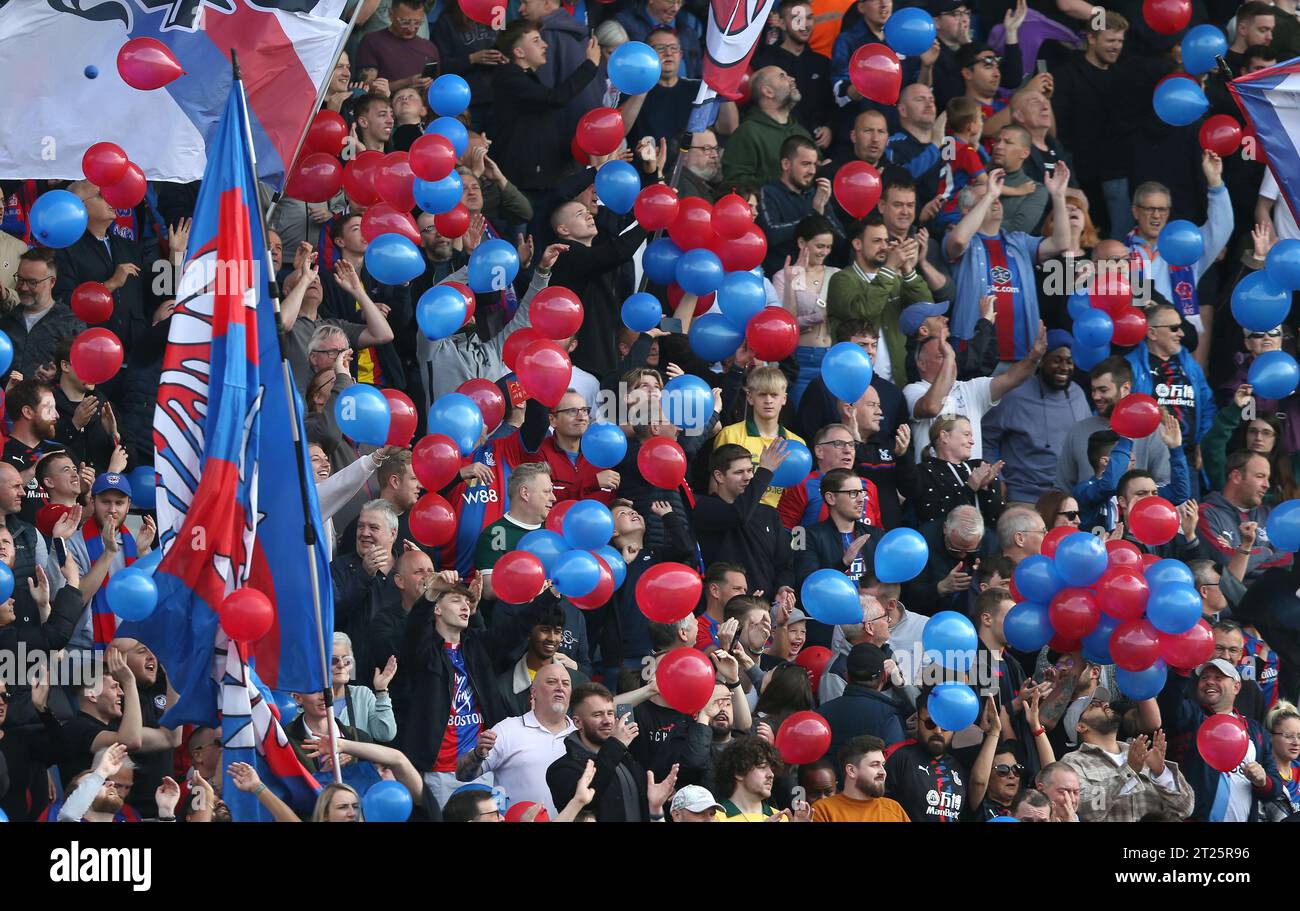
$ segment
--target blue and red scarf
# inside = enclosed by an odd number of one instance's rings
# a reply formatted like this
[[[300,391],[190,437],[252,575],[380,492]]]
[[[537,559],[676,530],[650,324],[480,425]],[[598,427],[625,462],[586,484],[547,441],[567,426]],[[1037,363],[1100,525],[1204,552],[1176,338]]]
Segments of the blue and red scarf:
[[[1171,302],[1183,316],[1199,315],[1199,306],[1197,298],[1195,266],[1176,266],[1166,263],[1170,277]],[[1145,277],[1146,260],[1136,251],[1143,250],[1154,259],[1158,254],[1144,242],[1135,229],[1125,237],[1125,243],[1135,254],[1131,257],[1130,272],[1130,280],[1133,287],[1137,288]]]
[[[117,621],[116,615],[110,609],[107,596],[107,590],[112,570],[105,576],[91,602],[93,645],[96,650],[104,650],[115,636]],[[91,566],[103,555],[104,546],[100,530],[92,517],[83,525],[82,534]],[[137,558],[138,554],[136,544],[132,535],[123,527],[121,531],[121,549],[125,559],[125,565],[130,566]]]

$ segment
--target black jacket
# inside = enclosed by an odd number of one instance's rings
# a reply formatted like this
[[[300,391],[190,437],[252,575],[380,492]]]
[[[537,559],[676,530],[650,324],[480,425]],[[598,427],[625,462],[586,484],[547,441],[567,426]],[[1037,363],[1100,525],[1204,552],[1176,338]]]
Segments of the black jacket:
[[[492,82],[493,112],[497,163],[507,178],[518,187],[525,190],[543,190],[551,188],[573,167],[569,133],[565,131],[560,111],[588,85],[597,73],[597,66],[585,59],[569,77],[552,88],[545,87],[535,72],[523,69],[513,62],[499,65]]]
[[[385,604],[401,598],[393,586],[391,570],[387,575],[377,572],[373,577],[366,574],[361,557],[354,553],[337,556],[330,565],[334,593],[336,630],[347,634],[352,641],[358,679],[364,682],[369,679],[378,657],[373,641],[375,620]]]
[[[573,797],[578,782],[585,770],[587,761],[594,759],[596,770],[591,786],[595,796],[589,806],[595,813],[598,822],[624,822],[648,819],[645,770],[631,755],[626,746],[612,736],[594,754],[583,746],[576,731],[565,739],[566,754],[551,764],[545,775],[556,808],[562,810]],[[630,807],[625,799],[625,786],[635,793],[635,805]]]
[[[759,467],[749,485],[734,503],[727,503],[715,494],[701,497],[695,509],[693,522],[705,566],[720,561],[734,563],[745,568],[751,590],[762,590],[771,599],[783,585],[797,589],[789,535],[775,509],[760,503],[773,477],[768,469]]]
[[[76,630],[79,621],[87,609],[76,586],[64,585],[52,598],[51,610],[47,620],[42,624],[33,604],[31,615],[24,617],[20,612],[15,622],[0,629],[0,655],[7,653],[10,660],[18,661],[20,648],[30,657],[39,653],[47,656],[64,648]],[[7,715],[7,724],[19,725],[36,723],[37,715],[31,701],[29,686],[11,681],[8,688],[10,702]],[[31,597],[25,580],[15,573],[15,598],[20,585],[29,602]],[[16,667],[26,667],[17,662]]]
[[[843,572],[848,569],[842,561],[846,550],[842,534],[829,517],[806,528],[804,549],[796,552],[795,561],[796,575],[801,586],[806,578],[817,570],[828,568]],[[874,554],[877,543],[884,534],[883,529],[857,522],[852,533],[853,539],[865,534],[872,536],[859,553],[866,567],[874,567]]]
[[[36,369],[41,366],[54,363],[54,352],[61,340],[74,337],[87,328],[86,324],[76,317],[65,299],[56,299],[53,305],[29,331],[25,319],[23,309],[19,307],[0,318],[0,328],[9,336],[14,348],[13,368],[27,378],[34,377]]]
[[[827,754],[835,763],[838,781],[843,784],[843,766],[836,757],[840,748],[855,736],[868,735],[880,738],[887,746],[902,741],[905,736],[898,705],[890,696],[859,683],[849,682],[842,695],[821,705],[818,711],[831,727],[831,743]]]

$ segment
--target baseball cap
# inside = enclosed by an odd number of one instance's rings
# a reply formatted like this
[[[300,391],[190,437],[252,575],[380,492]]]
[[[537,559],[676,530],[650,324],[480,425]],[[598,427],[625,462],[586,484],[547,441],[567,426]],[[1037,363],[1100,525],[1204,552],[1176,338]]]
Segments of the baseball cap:
[[[676,792],[672,800],[670,811],[685,810],[691,812],[704,812],[711,809],[723,809],[707,789],[698,785],[687,785]]]
[[[1046,340],[1048,352],[1054,351],[1062,347],[1072,349],[1075,342],[1073,336],[1066,330],[1055,329],[1048,332]]]
[[[847,672],[850,678],[869,678],[883,674],[886,659],[882,650],[874,644],[868,643],[860,643],[853,646],[850,650],[847,657]]]
[[[980,41],[973,41],[959,48],[957,53],[959,69],[973,68],[978,58],[981,54],[994,51],[987,43]]]
[[[126,477],[117,473],[104,473],[97,477],[92,488],[92,495],[98,495],[110,489],[123,493],[129,498],[133,497],[132,489]]]
[[[1222,658],[1215,658],[1202,664],[1196,668],[1196,675],[1199,677],[1206,668],[1213,666],[1234,681],[1240,682],[1241,678],[1238,669],[1228,661]]]
[[[586,167],[578,170],[561,181],[556,189],[560,199],[567,201],[573,200],[593,184],[595,180],[596,169],[592,167]]]
[[[804,622],[808,620],[808,616],[801,609],[793,608],[790,613],[789,617],[787,621],[787,625],[799,622]]]
[[[963,0],[929,0],[927,7],[931,16],[937,16],[951,13],[959,9],[969,9],[969,5]]]
[[[1113,698],[1109,689],[1103,686],[1097,686],[1090,695],[1081,696],[1073,700],[1064,713],[1062,720],[1062,725],[1069,743],[1076,743],[1078,735],[1075,729],[1078,722],[1082,715],[1094,701],[1099,701],[1109,704]]]
[[[915,335],[925,320],[931,317],[945,314],[949,308],[948,302],[938,303],[930,303],[926,302],[913,304],[904,309],[901,314],[899,323],[901,331],[908,336]]]

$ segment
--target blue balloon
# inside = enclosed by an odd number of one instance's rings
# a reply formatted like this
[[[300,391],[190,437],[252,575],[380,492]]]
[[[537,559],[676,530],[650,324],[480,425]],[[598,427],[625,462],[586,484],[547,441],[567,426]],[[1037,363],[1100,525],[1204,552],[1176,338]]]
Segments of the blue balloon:
[[[14,594],[15,582],[14,577],[11,570],[8,565],[0,562],[0,604],[7,600]]]
[[[508,241],[498,238],[483,241],[471,255],[468,267],[468,284],[473,291],[480,293],[505,291],[514,281],[518,273],[520,265],[517,250]]]
[[[964,672],[973,665],[978,643],[978,637],[973,623],[966,617],[956,611],[942,611],[932,616],[923,628],[922,643],[927,662],[931,659],[931,652],[936,653],[938,662],[944,668]]]
[[[1170,222],[1160,231],[1157,240],[1157,246],[1160,256],[1168,263],[1175,266],[1192,266],[1204,255],[1204,239],[1199,227],[1187,220],[1178,219]]]
[[[465,322],[467,315],[467,306],[463,294],[456,289],[446,285],[435,285],[422,294],[417,304],[416,313],[417,322],[422,333],[430,340],[441,340],[449,337],[459,330]]]
[[[1151,623],[1162,632],[1175,635],[1185,633],[1198,623],[1202,615],[1202,601],[1196,589],[1186,585],[1165,585],[1159,588],[1151,590],[1146,607],[1146,614]]]
[[[381,234],[368,244],[364,255],[366,268],[375,279],[386,285],[402,285],[422,275],[425,269],[425,260],[417,247],[407,237],[394,233]]]
[[[920,56],[929,50],[934,43],[936,34],[936,26],[930,14],[922,8],[909,7],[894,11],[885,23],[884,36],[889,47],[899,55],[912,56]]]
[[[626,578],[627,570],[627,565],[621,554],[611,546],[607,544],[591,551],[594,555],[602,559],[610,569],[614,579],[614,588],[617,589],[621,587]]]
[[[935,686],[931,692],[926,703],[926,707],[931,718],[940,728],[950,731],[961,731],[975,723],[978,717],[980,708],[979,698],[971,687],[963,683],[945,682]]]
[[[648,45],[640,41],[628,41],[617,48],[609,58],[607,68],[610,80],[618,90],[628,95],[639,95],[650,91],[658,82],[661,76],[661,62],[657,53]]]
[[[580,500],[563,515],[562,528],[565,541],[570,547],[583,550],[591,550],[609,543],[614,533],[614,524],[611,512],[604,504],[594,500]]]
[[[621,310],[621,317],[625,326],[632,331],[643,332],[658,327],[663,317],[663,309],[661,303],[652,295],[646,292],[637,292],[628,297],[623,304]]]
[[[655,283],[666,286],[676,282],[676,264],[684,253],[671,239],[664,237],[653,241],[647,245],[642,257],[642,267],[647,277]]]
[[[342,433],[356,443],[374,446],[385,446],[390,427],[391,411],[387,399],[377,387],[366,384],[353,384],[339,394],[335,402],[334,411],[335,419]]]
[[[1231,310],[1238,323],[1246,330],[1262,332],[1274,329],[1285,321],[1291,309],[1291,290],[1278,284],[1268,271],[1256,271],[1245,276],[1234,288],[1231,297]]]
[[[813,618],[828,625],[859,623],[864,615],[856,587],[851,579],[839,570],[827,568],[814,571],[804,581],[801,587],[801,603],[805,611]]]
[[[724,278],[724,271],[720,260],[717,255],[710,250],[699,248],[686,251],[677,262],[675,268],[675,275],[677,283],[685,292],[699,296],[705,296],[718,290]]]
[[[1008,816],[999,816],[988,820],[986,822],[995,823],[1020,823],[1020,820],[1014,817]]]
[[[636,197],[641,189],[640,179],[634,167],[626,161],[614,160],[608,162],[599,169],[595,177],[595,187],[599,200],[608,208],[617,214],[623,215],[632,211]]]
[[[158,592],[153,578],[148,574],[133,567],[127,567],[111,575],[107,588],[107,595],[110,608],[121,620],[132,621],[143,620],[152,614],[157,604]]]
[[[1111,352],[1111,346],[1109,344],[1096,348],[1087,348],[1076,345],[1073,349],[1073,358],[1077,366],[1086,370],[1090,370],[1102,361],[1109,357]]]
[[[743,332],[747,326],[750,319],[767,305],[765,288],[763,278],[750,272],[731,272],[726,275],[718,291],[717,302],[720,310],[733,326]]]
[[[707,427],[712,417],[714,406],[712,389],[702,378],[689,374],[684,374],[669,381],[664,387],[660,404],[665,419],[671,424],[686,432],[701,430]]]
[[[67,247],[79,240],[87,230],[88,214],[83,201],[68,190],[57,189],[48,191],[38,197],[29,211],[29,222],[33,234],[44,246],[57,249]]]
[[[371,823],[404,823],[409,819],[413,805],[412,797],[404,785],[396,781],[381,780],[370,786],[366,791],[362,800],[362,808],[364,820]]]
[[[1300,550],[1300,500],[1288,500],[1272,509],[1266,523],[1266,531],[1269,542],[1280,551],[1293,552]]]
[[[929,548],[923,536],[913,528],[896,528],[886,533],[878,542],[874,557],[875,573],[878,580],[887,583],[901,583],[915,578],[925,567],[929,559]]]
[[[552,577],[555,559],[570,549],[561,535],[544,528],[527,532],[520,540],[517,547],[534,555],[541,561],[548,577]]]
[[[1048,643],[1054,635],[1047,606],[1031,601],[1024,601],[1014,606],[1005,616],[1003,626],[1005,639],[1015,649],[1027,652],[1036,652]]]
[[[1148,584],[1149,590],[1153,592],[1162,587],[1181,585],[1195,587],[1194,577],[1190,569],[1182,562],[1172,559],[1163,559],[1157,561],[1145,569],[1143,574]]]
[[[1292,356],[1284,351],[1276,350],[1259,355],[1250,365],[1247,380],[1252,386],[1256,396],[1266,399],[1282,399],[1293,393],[1300,382],[1300,369]]]
[[[412,190],[415,201],[421,210],[437,215],[452,211],[462,200],[464,191],[461,177],[455,170],[440,180],[429,181],[416,177],[413,183]]]
[[[295,719],[300,712],[300,708],[290,692],[278,690],[272,690],[273,700],[280,712],[282,726],[286,726]]]
[[[1106,571],[1108,564],[1108,554],[1104,543],[1098,536],[1085,532],[1073,532],[1059,542],[1054,558],[1056,571],[1064,583],[1069,586],[1086,587],[1092,585]]]
[[[734,355],[744,339],[743,333],[739,331],[720,313],[707,313],[695,319],[690,328],[688,337],[690,346],[694,352],[707,362],[721,361]]]
[[[148,554],[136,560],[131,566],[132,568],[151,575],[155,572],[162,560],[163,554],[161,547],[155,546]]]
[[[1081,640],[1083,656],[1089,660],[1100,665],[1106,665],[1114,663],[1110,651],[1110,639],[1115,630],[1122,621],[1117,618],[1103,612],[1097,625],[1094,630]]]
[[[812,469],[812,457],[811,453],[806,445],[790,438],[787,442],[786,456],[773,474],[771,485],[777,487],[788,487],[799,484],[807,478]]]
[[[434,133],[442,135],[452,142],[455,151],[458,158],[462,157],[467,153],[469,140],[467,128],[458,120],[450,116],[442,116],[434,120],[426,129],[424,133]]]
[[[1300,239],[1286,239],[1276,242],[1267,255],[1264,268],[1271,279],[1280,287],[1291,290],[1300,290]]]
[[[93,65],[87,65],[83,71],[84,76],[89,79],[94,79],[98,77],[99,73],[98,68]],[[2,814],[1,810],[0,814]]]
[[[1153,95],[1153,106],[1158,117],[1165,123],[1175,127],[1190,125],[1202,117],[1209,107],[1207,98],[1198,84],[1190,78],[1175,76],[1164,80],[1156,88]]]
[[[128,479],[132,492],[132,507],[147,510],[156,509],[156,490],[157,480],[155,470],[152,465],[139,465],[128,474]]]
[[[1077,320],[1085,313],[1089,312],[1093,309],[1091,303],[1089,294],[1085,291],[1080,290],[1075,292],[1070,295],[1067,301],[1067,311],[1072,320]]]
[[[458,75],[449,73],[440,76],[430,84],[427,95],[430,108],[437,114],[444,117],[455,118],[467,109],[471,100],[471,89],[466,80]]]
[[[483,432],[483,421],[482,414],[478,406],[469,396],[456,392],[444,394],[431,406],[426,426],[439,428],[439,432],[448,436],[454,441],[463,456],[469,456],[478,445]]]
[[[595,556],[585,550],[568,550],[553,560],[552,580],[557,590],[563,595],[570,598],[580,598],[592,593],[600,582],[600,568]]]
[[[1189,74],[1195,76],[1210,72],[1216,68],[1217,64],[1215,57],[1227,54],[1228,43],[1222,30],[1210,24],[1202,24],[1188,30],[1181,41],[1181,57],[1184,70]]]
[[[1077,342],[1085,347],[1092,348],[1108,346],[1112,339],[1114,327],[1111,317],[1105,312],[1095,309],[1089,309],[1074,320],[1073,327],[1073,334]]]
[[[627,436],[618,425],[606,423],[594,423],[589,426],[581,438],[580,446],[582,456],[591,464],[600,469],[610,469],[616,467],[626,455],[627,447]]]
[[[821,377],[828,390],[840,401],[851,404],[859,400],[870,385],[873,373],[873,367],[870,358],[864,349],[855,343],[846,341],[835,344],[824,355],[820,370]]]
[[[1018,591],[1028,600],[1044,604],[1049,603],[1054,595],[1066,585],[1060,575],[1053,560],[1041,553],[1024,558],[1015,569],[1013,578]]]
[[[1122,694],[1133,700],[1138,701],[1154,698],[1163,690],[1167,677],[1167,666],[1163,660],[1158,659],[1148,668],[1141,671],[1129,671],[1122,668],[1116,668],[1116,681]]]
[[[12,342],[7,334],[0,330],[0,374],[7,372],[12,364],[14,354]]]

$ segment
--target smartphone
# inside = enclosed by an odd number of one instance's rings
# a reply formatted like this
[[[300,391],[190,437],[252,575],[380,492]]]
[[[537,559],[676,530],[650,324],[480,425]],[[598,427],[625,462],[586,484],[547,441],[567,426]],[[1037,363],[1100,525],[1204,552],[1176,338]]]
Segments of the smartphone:
[[[422,78],[435,78],[439,75],[440,65],[439,61],[430,61],[425,63],[421,73]]]
[[[1047,61],[1043,59],[1038,59],[1036,62],[1036,71],[1038,74],[1047,73]]]
[[[59,537],[52,537],[52,545],[55,557],[57,563],[61,566],[67,561],[67,553],[65,540]]]
[[[661,320],[659,328],[664,331],[670,333],[681,334],[683,330],[681,320],[676,318],[666,317]]]

